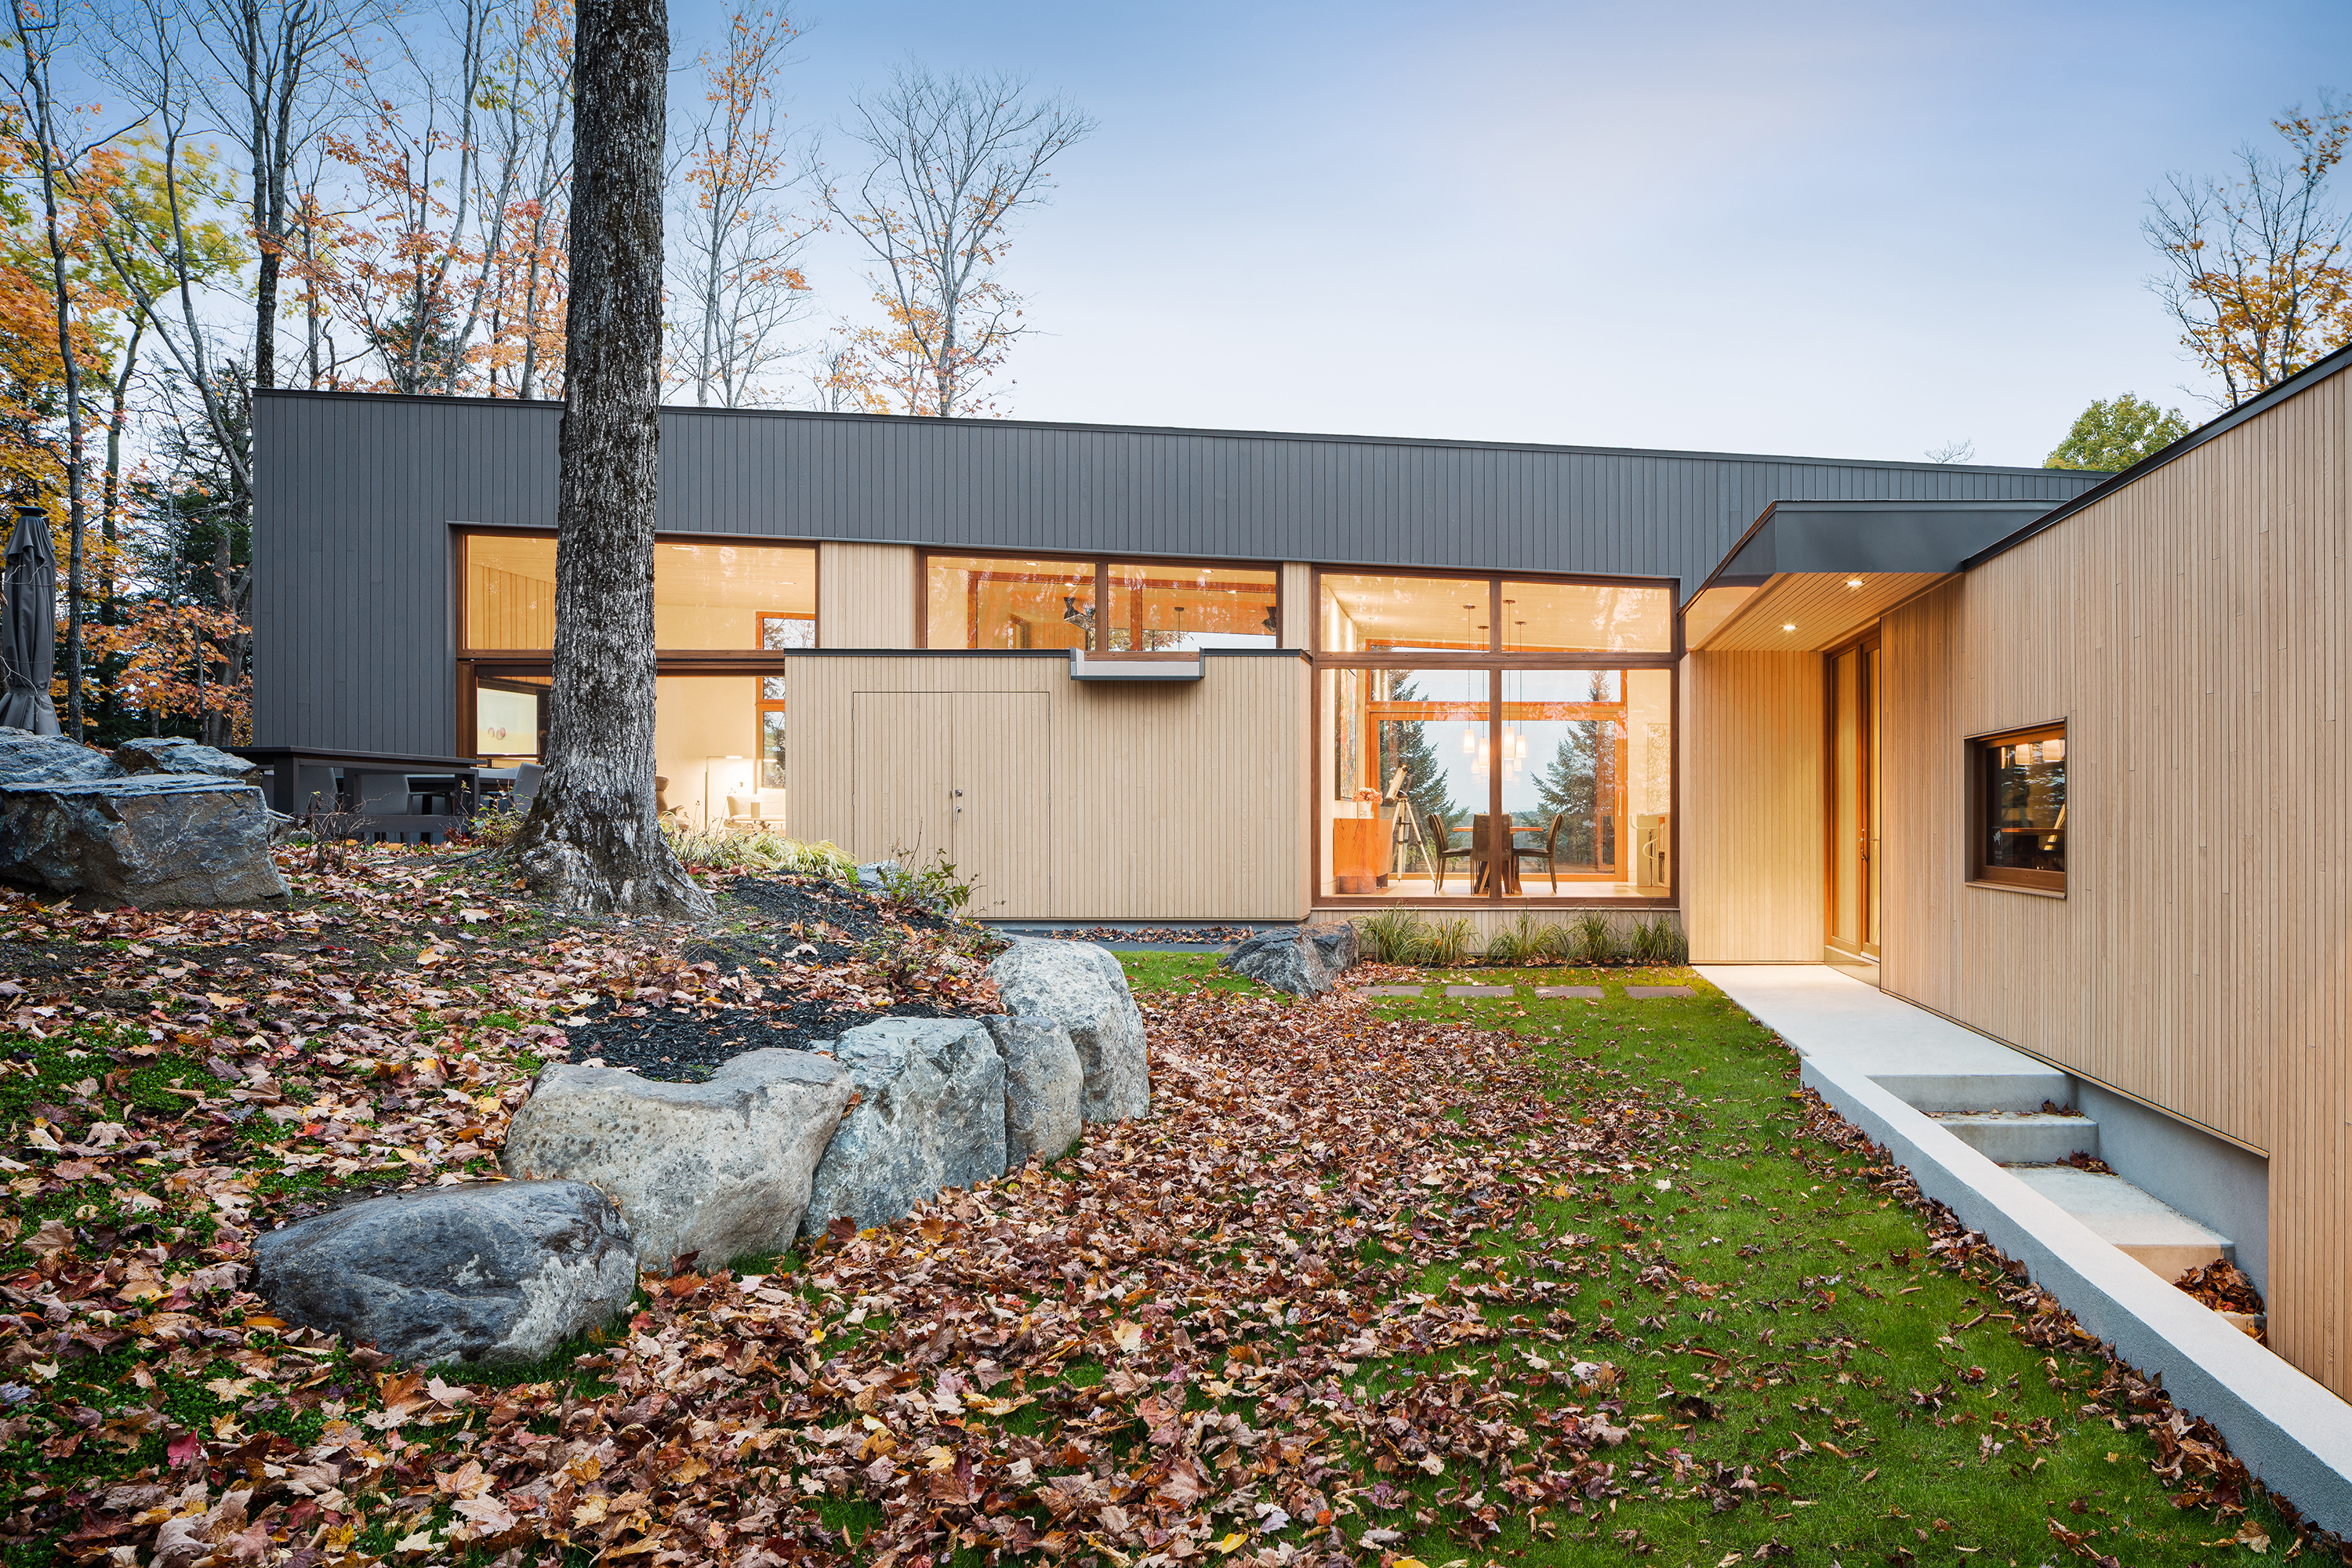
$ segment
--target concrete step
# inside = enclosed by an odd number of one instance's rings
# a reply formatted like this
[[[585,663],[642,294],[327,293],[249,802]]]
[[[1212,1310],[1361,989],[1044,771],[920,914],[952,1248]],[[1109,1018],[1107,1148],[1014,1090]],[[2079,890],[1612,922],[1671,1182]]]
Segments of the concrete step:
[[[2080,1115],[2058,1115],[2037,1110],[2026,1112],[1953,1112],[1935,1115],[1938,1123],[1994,1162],[2005,1164],[2048,1164],[2063,1163],[2075,1152],[2096,1157],[2099,1152],[2099,1125],[2095,1120]]]
[[[1874,1082],[1925,1113],[2001,1111],[2039,1112],[2044,1100],[2064,1107],[2070,1102],[2072,1091],[2069,1078],[2060,1071],[2026,1069],[2011,1071],[1872,1074]]]
[[[2211,1264],[2218,1258],[2234,1262],[2233,1242],[2183,1215],[2118,1176],[2059,1165],[2014,1165],[2010,1173],[2080,1221],[2094,1233],[2142,1263],[2170,1284],[2189,1269]]]

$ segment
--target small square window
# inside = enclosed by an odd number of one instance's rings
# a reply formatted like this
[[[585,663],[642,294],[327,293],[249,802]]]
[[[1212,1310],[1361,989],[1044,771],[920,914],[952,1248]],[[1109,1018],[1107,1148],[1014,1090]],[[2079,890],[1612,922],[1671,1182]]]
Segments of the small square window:
[[[2059,724],[1978,738],[1970,742],[1971,876],[1976,881],[2048,892],[2065,891],[2067,807],[2065,726]]]

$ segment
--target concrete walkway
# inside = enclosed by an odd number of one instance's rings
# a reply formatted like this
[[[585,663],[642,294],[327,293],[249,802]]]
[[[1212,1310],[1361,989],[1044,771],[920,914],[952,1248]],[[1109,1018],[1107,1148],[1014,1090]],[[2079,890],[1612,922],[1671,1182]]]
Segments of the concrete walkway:
[[[1696,971],[1805,1057],[1820,1056],[1850,1063],[1870,1076],[1987,1075],[2050,1072],[2046,1065],[1824,965],[1705,965]]]

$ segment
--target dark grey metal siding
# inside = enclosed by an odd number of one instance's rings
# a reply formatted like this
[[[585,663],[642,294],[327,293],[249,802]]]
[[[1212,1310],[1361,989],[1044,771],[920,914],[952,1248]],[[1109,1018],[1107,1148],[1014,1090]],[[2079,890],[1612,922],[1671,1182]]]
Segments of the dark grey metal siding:
[[[1663,576],[1694,589],[1769,502],[1781,500],[2069,500],[2102,477],[2065,471],[1318,436],[1053,426],[1015,422],[680,409],[664,413],[660,525],[665,531],[953,546]],[[256,742],[437,753],[455,742],[454,606],[449,523],[552,527],[556,495],[556,405],[336,394],[267,393],[257,403]]]

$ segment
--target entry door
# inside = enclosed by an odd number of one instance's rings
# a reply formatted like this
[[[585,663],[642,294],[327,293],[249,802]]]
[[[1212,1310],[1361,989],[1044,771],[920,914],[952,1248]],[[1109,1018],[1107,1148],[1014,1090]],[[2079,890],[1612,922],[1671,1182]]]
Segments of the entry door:
[[[854,848],[861,859],[908,851],[918,865],[929,866],[943,850],[961,876],[978,883],[970,914],[1037,916],[1051,913],[1049,754],[1045,693],[859,692],[853,699],[853,742],[859,747],[855,767]]]
[[[1878,691],[1880,685],[1880,643],[1875,632],[1828,657],[1830,787],[1828,804],[1828,945],[1836,952],[1875,960],[1879,955],[1880,824]]]

